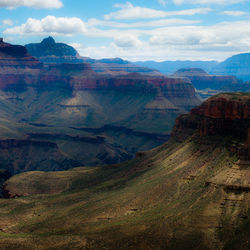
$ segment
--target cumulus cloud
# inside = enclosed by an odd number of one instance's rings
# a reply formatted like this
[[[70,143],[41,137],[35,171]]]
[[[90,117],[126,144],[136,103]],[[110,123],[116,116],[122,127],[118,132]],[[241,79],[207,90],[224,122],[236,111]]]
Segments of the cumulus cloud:
[[[105,15],[104,17],[106,20],[113,19],[137,19],[158,18],[162,18],[170,16],[190,16],[198,14],[206,14],[212,10],[209,8],[199,8],[189,9],[177,11],[162,11],[138,6],[134,6],[132,3],[128,2],[125,4],[116,4],[115,6],[116,8],[120,8],[120,10]]]
[[[245,15],[249,14],[248,13],[243,11],[224,11],[220,13],[223,14],[230,16],[237,17]]]
[[[201,5],[205,4],[205,5],[209,4],[226,5],[234,4],[238,3],[242,3],[250,0],[173,0],[173,1],[176,5],[187,4],[197,4]]]
[[[171,19],[163,19],[151,21],[140,22],[126,23],[102,20],[95,19],[91,19],[85,24],[90,27],[97,26],[111,27],[118,28],[140,28],[159,27],[173,25],[183,25],[199,23],[200,21],[195,20],[191,20],[181,19],[169,18]]]
[[[250,31],[249,29],[250,21],[239,21],[237,22],[225,22],[221,23],[211,26],[196,26],[168,27],[159,29],[154,32],[151,37],[149,42],[153,45],[168,46],[173,46],[185,49],[186,50],[190,50],[224,51],[232,51],[244,49],[250,49],[249,36],[250,38]]]
[[[61,8],[63,5],[61,1],[59,0],[0,0],[0,8],[4,7],[5,8],[14,9],[18,7],[26,7],[39,8],[37,9],[44,8]]]
[[[110,57],[121,57],[125,59],[134,61],[139,60],[184,60],[188,59],[199,60],[222,60],[234,54],[250,51],[250,21],[238,21],[236,22],[224,22],[209,26],[196,25],[182,25],[178,26],[174,25],[159,28],[131,30],[119,30],[105,31],[109,34],[112,33],[113,37],[113,41],[108,45],[97,47],[91,46],[82,48],[80,51],[81,55],[97,58]]]
[[[13,21],[10,19],[6,19],[2,20],[3,27],[4,26],[12,26],[13,25]]]
[[[74,17],[71,18],[65,17],[48,16],[40,20],[32,18],[29,18],[26,23],[19,26],[14,27],[6,29],[4,32],[5,35],[68,35],[81,34],[85,33],[87,29],[85,24],[81,19]]]
[[[222,60],[238,52],[239,51],[220,51],[220,54],[216,51],[202,51],[202,54],[201,51],[180,49],[174,46],[166,46],[152,45],[147,43],[143,43],[143,46],[139,47],[133,47],[129,48],[117,46],[115,43],[110,43],[109,45],[103,46],[89,46],[81,49],[79,52],[82,56],[101,59],[102,58],[111,58],[120,57],[126,60],[132,61],[151,60],[159,61],[170,60]]]
[[[114,43],[119,47],[128,48],[141,46],[142,44],[142,43],[136,36],[130,35],[121,35],[118,37],[116,37]]]

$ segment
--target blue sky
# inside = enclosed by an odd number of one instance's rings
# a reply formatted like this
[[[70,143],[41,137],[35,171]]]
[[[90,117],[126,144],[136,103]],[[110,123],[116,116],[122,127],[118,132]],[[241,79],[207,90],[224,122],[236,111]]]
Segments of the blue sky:
[[[239,53],[250,52],[250,0],[132,0],[128,1],[118,0],[93,0],[89,1],[69,0],[0,0],[0,32],[5,41],[16,44],[24,44],[32,42],[39,42],[45,37],[52,35],[56,41],[70,44],[76,48],[82,56],[86,56],[94,58],[102,58],[119,57],[133,61],[140,60],[154,60],[158,61],[169,60],[223,60],[231,55]]]

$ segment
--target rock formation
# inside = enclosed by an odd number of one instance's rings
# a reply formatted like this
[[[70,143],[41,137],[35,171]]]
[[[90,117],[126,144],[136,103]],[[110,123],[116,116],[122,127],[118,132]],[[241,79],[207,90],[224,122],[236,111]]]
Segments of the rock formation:
[[[0,102],[1,108],[0,113],[1,117],[0,126],[0,146],[9,139],[24,145],[17,147],[13,144],[9,144],[9,149],[3,149],[9,159],[13,159],[19,151],[20,159],[8,161],[10,166],[5,165],[5,168],[13,168],[15,164],[15,173],[24,171],[41,169],[48,170],[58,169],[58,161],[53,165],[53,161],[42,163],[27,153],[31,149],[35,152],[41,152],[41,159],[53,157],[53,148],[50,143],[56,146],[58,151],[68,158],[78,161],[80,165],[101,165],[121,162],[132,158],[138,150],[147,150],[157,146],[167,140],[175,120],[179,114],[187,112],[193,107],[200,104],[190,80],[182,78],[148,75],[137,73],[132,73],[117,71],[117,75],[111,74],[107,71],[97,73],[92,68],[93,64],[85,62],[79,63],[68,63],[43,65],[36,59],[28,54],[26,49],[21,46],[14,46],[1,41],[1,46],[4,53],[0,54],[0,62],[5,65],[0,68]],[[48,51],[43,53],[51,53],[55,47],[63,50],[63,45],[58,44],[50,37],[44,41],[41,46],[48,47]],[[99,63],[110,64],[116,63],[122,67],[127,66],[127,62],[119,59],[111,60],[104,59]],[[39,146],[40,140],[48,144],[48,153]],[[31,157],[31,161],[20,161],[23,156]],[[7,162],[5,154],[0,154],[0,160]],[[64,51],[59,52],[55,49],[58,57]],[[31,145],[26,145],[27,140],[32,141]],[[69,50],[66,54],[74,53]],[[10,58],[10,62],[3,59]]]
[[[15,69],[25,69],[26,67],[30,69],[41,69],[43,64],[29,54],[28,53],[26,48],[22,46],[18,45],[13,45],[6,43],[1,38],[0,43],[0,67],[1,65],[0,74],[4,71],[8,71],[8,68]]]
[[[134,73],[139,73],[151,75],[161,75],[158,70],[154,70],[149,68],[136,65],[133,64],[128,61],[123,60],[119,58],[102,59],[98,60],[87,57],[83,57],[79,56],[78,52],[71,46],[64,43],[56,43],[52,36],[44,39],[41,43],[34,43],[25,45],[29,53],[33,56],[37,58],[46,65],[68,63],[72,64],[81,63],[87,63],[91,64],[92,69],[96,72],[104,72],[108,74],[116,75]]]
[[[42,62],[51,64],[52,63],[77,63],[82,62],[82,61],[78,53],[73,47],[63,43],[56,43],[54,39],[51,37],[49,37],[44,39],[41,43],[34,43],[25,45],[29,53],[33,56],[37,58]]]
[[[40,249],[67,248],[115,249],[245,249],[249,249],[250,221],[250,206],[249,193],[250,187],[249,140],[249,106],[250,94],[237,94],[222,94],[211,98],[188,114],[178,118],[171,139],[166,143],[152,150],[137,153],[135,159],[116,165],[97,167],[79,167],[68,171],[52,172],[29,172],[14,176],[4,183],[4,194],[6,198],[18,198],[10,200],[1,200],[0,213],[0,242],[12,247],[19,246],[21,242],[23,250],[35,243]],[[127,129],[128,135],[126,139],[132,136],[133,131]],[[109,129],[119,131],[124,128],[113,128]],[[60,241],[55,241],[55,236],[60,237]],[[157,104],[158,99],[153,102],[152,107]],[[165,101],[163,106],[168,105]]]
[[[250,161],[249,153],[250,147],[249,139],[250,121],[250,98],[249,94],[238,93],[230,94],[221,94],[210,98],[202,104],[202,105],[191,110],[190,115],[185,115],[178,117],[172,134],[179,140],[182,140],[193,134],[197,133],[200,137],[217,136],[231,137],[235,138],[237,142],[235,145],[231,145],[231,151],[237,153],[242,161]]]

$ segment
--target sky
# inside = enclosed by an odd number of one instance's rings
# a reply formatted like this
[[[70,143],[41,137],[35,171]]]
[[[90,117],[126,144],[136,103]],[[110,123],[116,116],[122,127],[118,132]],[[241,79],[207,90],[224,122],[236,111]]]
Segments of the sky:
[[[250,0],[131,0],[127,1],[119,0],[0,0],[0,35],[6,42],[24,45],[28,43],[39,42],[47,36],[53,36],[57,42],[63,42],[71,45],[77,49],[80,55],[97,59],[118,57],[132,61],[139,61],[152,60],[156,61],[177,60],[213,60],[222,61],[235,54],[250,52]]]

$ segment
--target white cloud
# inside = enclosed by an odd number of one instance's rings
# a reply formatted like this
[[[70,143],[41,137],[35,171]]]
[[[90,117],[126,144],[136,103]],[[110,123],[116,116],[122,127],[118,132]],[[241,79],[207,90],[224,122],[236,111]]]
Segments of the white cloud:
[[[126,60],[133,61],[153,60],[157,61],[172,60],[223,60],[228,57],[239,52],[237,51],[220,51],[220,54],[216,51],[207,51],[191,50],[179,49],[174,46],[154,46],[147,43],[143,43],[143,46],[139,47],[133,47],[129,48],[117,46],[115,43],[111,43],[106,46],[90,46],[83,48],[79,51],[80,55],[84,56],[98,59],[105,58],[111,58],[120,57]]]
[[[62,0],[0,0],[0,9],[1,7],[13,9],[19,7],[26,6],[24,7],[41,8],[61,8],[63,5],[61,1]]]
[[[4,26],[12,26],[13,25],[13,21],[10,19],[6,19],[2,20],[3,27]]]
[[[141,46],[142,44],[142,43],[136,36],[130,35],[121,35],[118,37],[116,37],[114,43],[119,47],[128,48]]]
[[[158,0],[158,3],[163,6],[166,6],[167,2],[166,0]]]
[[[250,0],[173,0],[173,1],[176,5],[187,4],[197,4],[201,5],[205,4],[206,5],[210,4],[221,5],[228,5],[232,4],[241,3],[249,1]]]
[[[125,23],[110,21],[94,19],[91,19],[85,24],[90,27],[99,26],[109,27],[120,28],[142,28],[157,27],[173,25],[182,25],[199,23],[200,21],[195,20],[177,19],[172,18],[168,19],[162,19],[158,20],[141,22]]]
[[[80,19],[75,17],[70,18],[64,17],[60,17],[48,16],[40,20],[31,18],[29,18],[25,24],[11,28],[6,29],[3,33],[6,35],[60,35],[67,35],[82,34],[86,32],[86,26],[84,22]]]
[[[215,25],[202,25],[199,21],[180,19],[163,19],[128,22],[123,22],[108,20],[91,19],[85,22],[78,18],[73,17],[69,18],[65,17],[60,17],[48,16],[40,20],[30,18],[23,24],[19,26],[7,28],[4,32],[4,34],[11,37],[14,35],[61,35],[59,36],[83,35],[86,37],[99,38],[106,46],[83,46],[77,43],[71,44],[79,51],[81,55],[95,58],[110,57],[122,57],[129,60],[159,60],[194,59],[207,60],[214,59],[221,60],[233,54],[250,51],[250,20],[246,21],[240,21],[222,22]]]
[[[230,16],[237,17],[245,15],[249,14],[248,13],[243,11],[224,11],[220,13],[223,14]]]
[[[158,61],[165,60],[223,60],[231,55],[250,51],[250,21],[240,21],[236,22],[224,22],[209,26],[197,26],[193,25],[185,26],[172,26],[142,30],[143,29],[137,30],[132,29],[128,30],[119,30],[119,29],[102,31],[104,36],[113,35],[113,41],[108,45],[98,47],[92,46],[81,47],[79,51],[81,55],[94,58],[121,57],[125,59],[133,61],[140,60],[154,60]],[[143,39],[145,34],[147,39]],[[97,31],[99,35],[102,33]]]
[[[162,18],[170,16],[190,16],[198,14],[206,14],[212,10],[209,8],[199,8],[189,9],[177,11],[162,11],[148,8],[138,7],[140,6],[135,6],[129,2],[125,3],[127,4],[116,4],[115,7],[121,9],[117,11],[107,14],[104,16],[106,20],[113,19],[139,19],[158,18]]]
[[[177,49],[189,51],[208,51],[220,53],[220,51],[231,51],[250,50],[249,36],[250,38],[250,31],[249,29],[250,21],[240,21],[238,22],[225,22],[221,23],[211,26],[189,26],[171,27],[161,28],[154,31],[149,41],[151,45],[160,46],[173,46]]]

